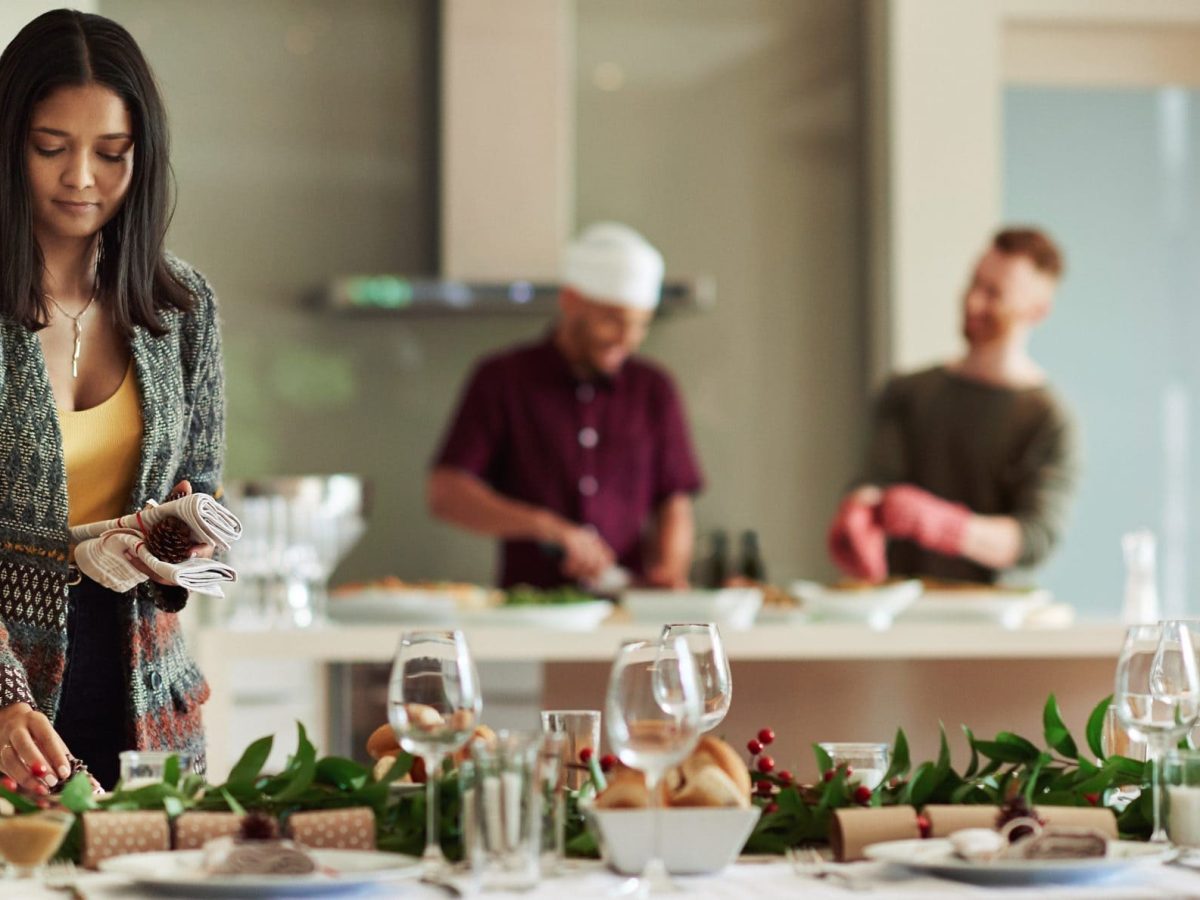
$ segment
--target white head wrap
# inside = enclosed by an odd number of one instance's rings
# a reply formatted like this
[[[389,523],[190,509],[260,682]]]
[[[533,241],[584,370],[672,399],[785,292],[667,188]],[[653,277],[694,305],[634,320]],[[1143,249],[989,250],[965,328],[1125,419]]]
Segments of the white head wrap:
[[[637,232],[625,225],[609,222],[601,222],[590,226],[567,246],[562,282],[594,302],[642,310],[654,310],[659,302],[664,268],[662,255]]]

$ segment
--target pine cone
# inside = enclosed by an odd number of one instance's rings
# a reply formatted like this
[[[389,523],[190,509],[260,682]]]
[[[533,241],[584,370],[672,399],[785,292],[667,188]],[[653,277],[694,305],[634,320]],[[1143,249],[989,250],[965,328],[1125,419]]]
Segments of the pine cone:
[[[249,812],[243,818],[238,836],[240,840],[252,841],[257,840],[271,840],[277,838],[277,824],[275,820],[263,812]]]
[[[168,563],[178,563],[187,559],[193,542],[190,527],[178,517],[167,517],[151,528],[147,540],[147,547],[156,558]]]

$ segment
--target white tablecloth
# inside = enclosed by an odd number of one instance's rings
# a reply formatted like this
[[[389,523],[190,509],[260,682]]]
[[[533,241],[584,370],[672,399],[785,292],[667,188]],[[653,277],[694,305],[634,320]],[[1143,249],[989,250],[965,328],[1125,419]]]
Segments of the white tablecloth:
[[[1118,878],[1081,885],[987,888],[941,879],[906,875],[903,871],[873,863],[857,863],[841,867],[854,877],[853,890],[837,882],[798,875],[787,862],[772,862],[742,862],[718,874],[674,879],[689,897],[723,900],[768,900],[797,897],[838,900],[851,896],[912,898],[935,896],[996,897],[1005,900],[1117,900],[1140,900],[1144,898],[1200,898],[1200,871],[1176,865],[1142,867]],[[613,889],[624,879],[595,864],[577,864],[569,875],[544,879],[537,889],[522,893],[485,893],[482,900],[564,900],[610,900]],[[107,875],[86,873],[76,882],[87,900],[143,899],[158,895],[135,892],[127,882]],[[438,888],[409,881],[382,885],[354,897],[447,898],[449,893]],[[0,881],[0,897],[55,898],[62,900],[66,893],[37,888],[30,882]]]

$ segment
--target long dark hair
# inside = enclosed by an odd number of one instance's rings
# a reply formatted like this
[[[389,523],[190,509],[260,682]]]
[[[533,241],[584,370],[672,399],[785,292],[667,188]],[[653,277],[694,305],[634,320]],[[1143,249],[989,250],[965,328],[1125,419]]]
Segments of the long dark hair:
[[[189,292],[172,273],[164,256],[164,240],[173,209],[168,133],[164,105],[149,66],[132,36],[119,24],[102,16],[64,9],[47,12],[25,25],[0,56],[0,313],[35,331],[48,324],[49,310],[42,286],[44,258],[34,234],[26,161],[29,128],[35,105],[61,87],[96,84],[114,91],[129,109],[133,129],[134,161],[131,185],[118,211],[100,231],[98,291],[119,330],[127,336],[138,325],[159,336],[166,331],[157,312],[167,308],[189,311],[193,302]]]

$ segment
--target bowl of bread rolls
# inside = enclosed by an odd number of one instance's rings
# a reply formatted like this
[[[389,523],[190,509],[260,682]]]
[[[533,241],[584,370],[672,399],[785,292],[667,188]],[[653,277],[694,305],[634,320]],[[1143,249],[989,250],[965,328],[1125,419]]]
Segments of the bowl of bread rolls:
[[[751,778],[745,762],[729,744],[715,737],[703,736],[690,756],[663,778],[658,787],[661,820],[660,851],[667,870],[673,874],[696,874],[716,872],[736,859],[759,818],[760,810],[751,803]],[[587,809],[588,818],[597,835],[603,857],[610,866],[622,874],[640,874],[649,858],[653,847],[653,815],[645,782],[641,772],[619,765],[609,775],[607,785]]]

